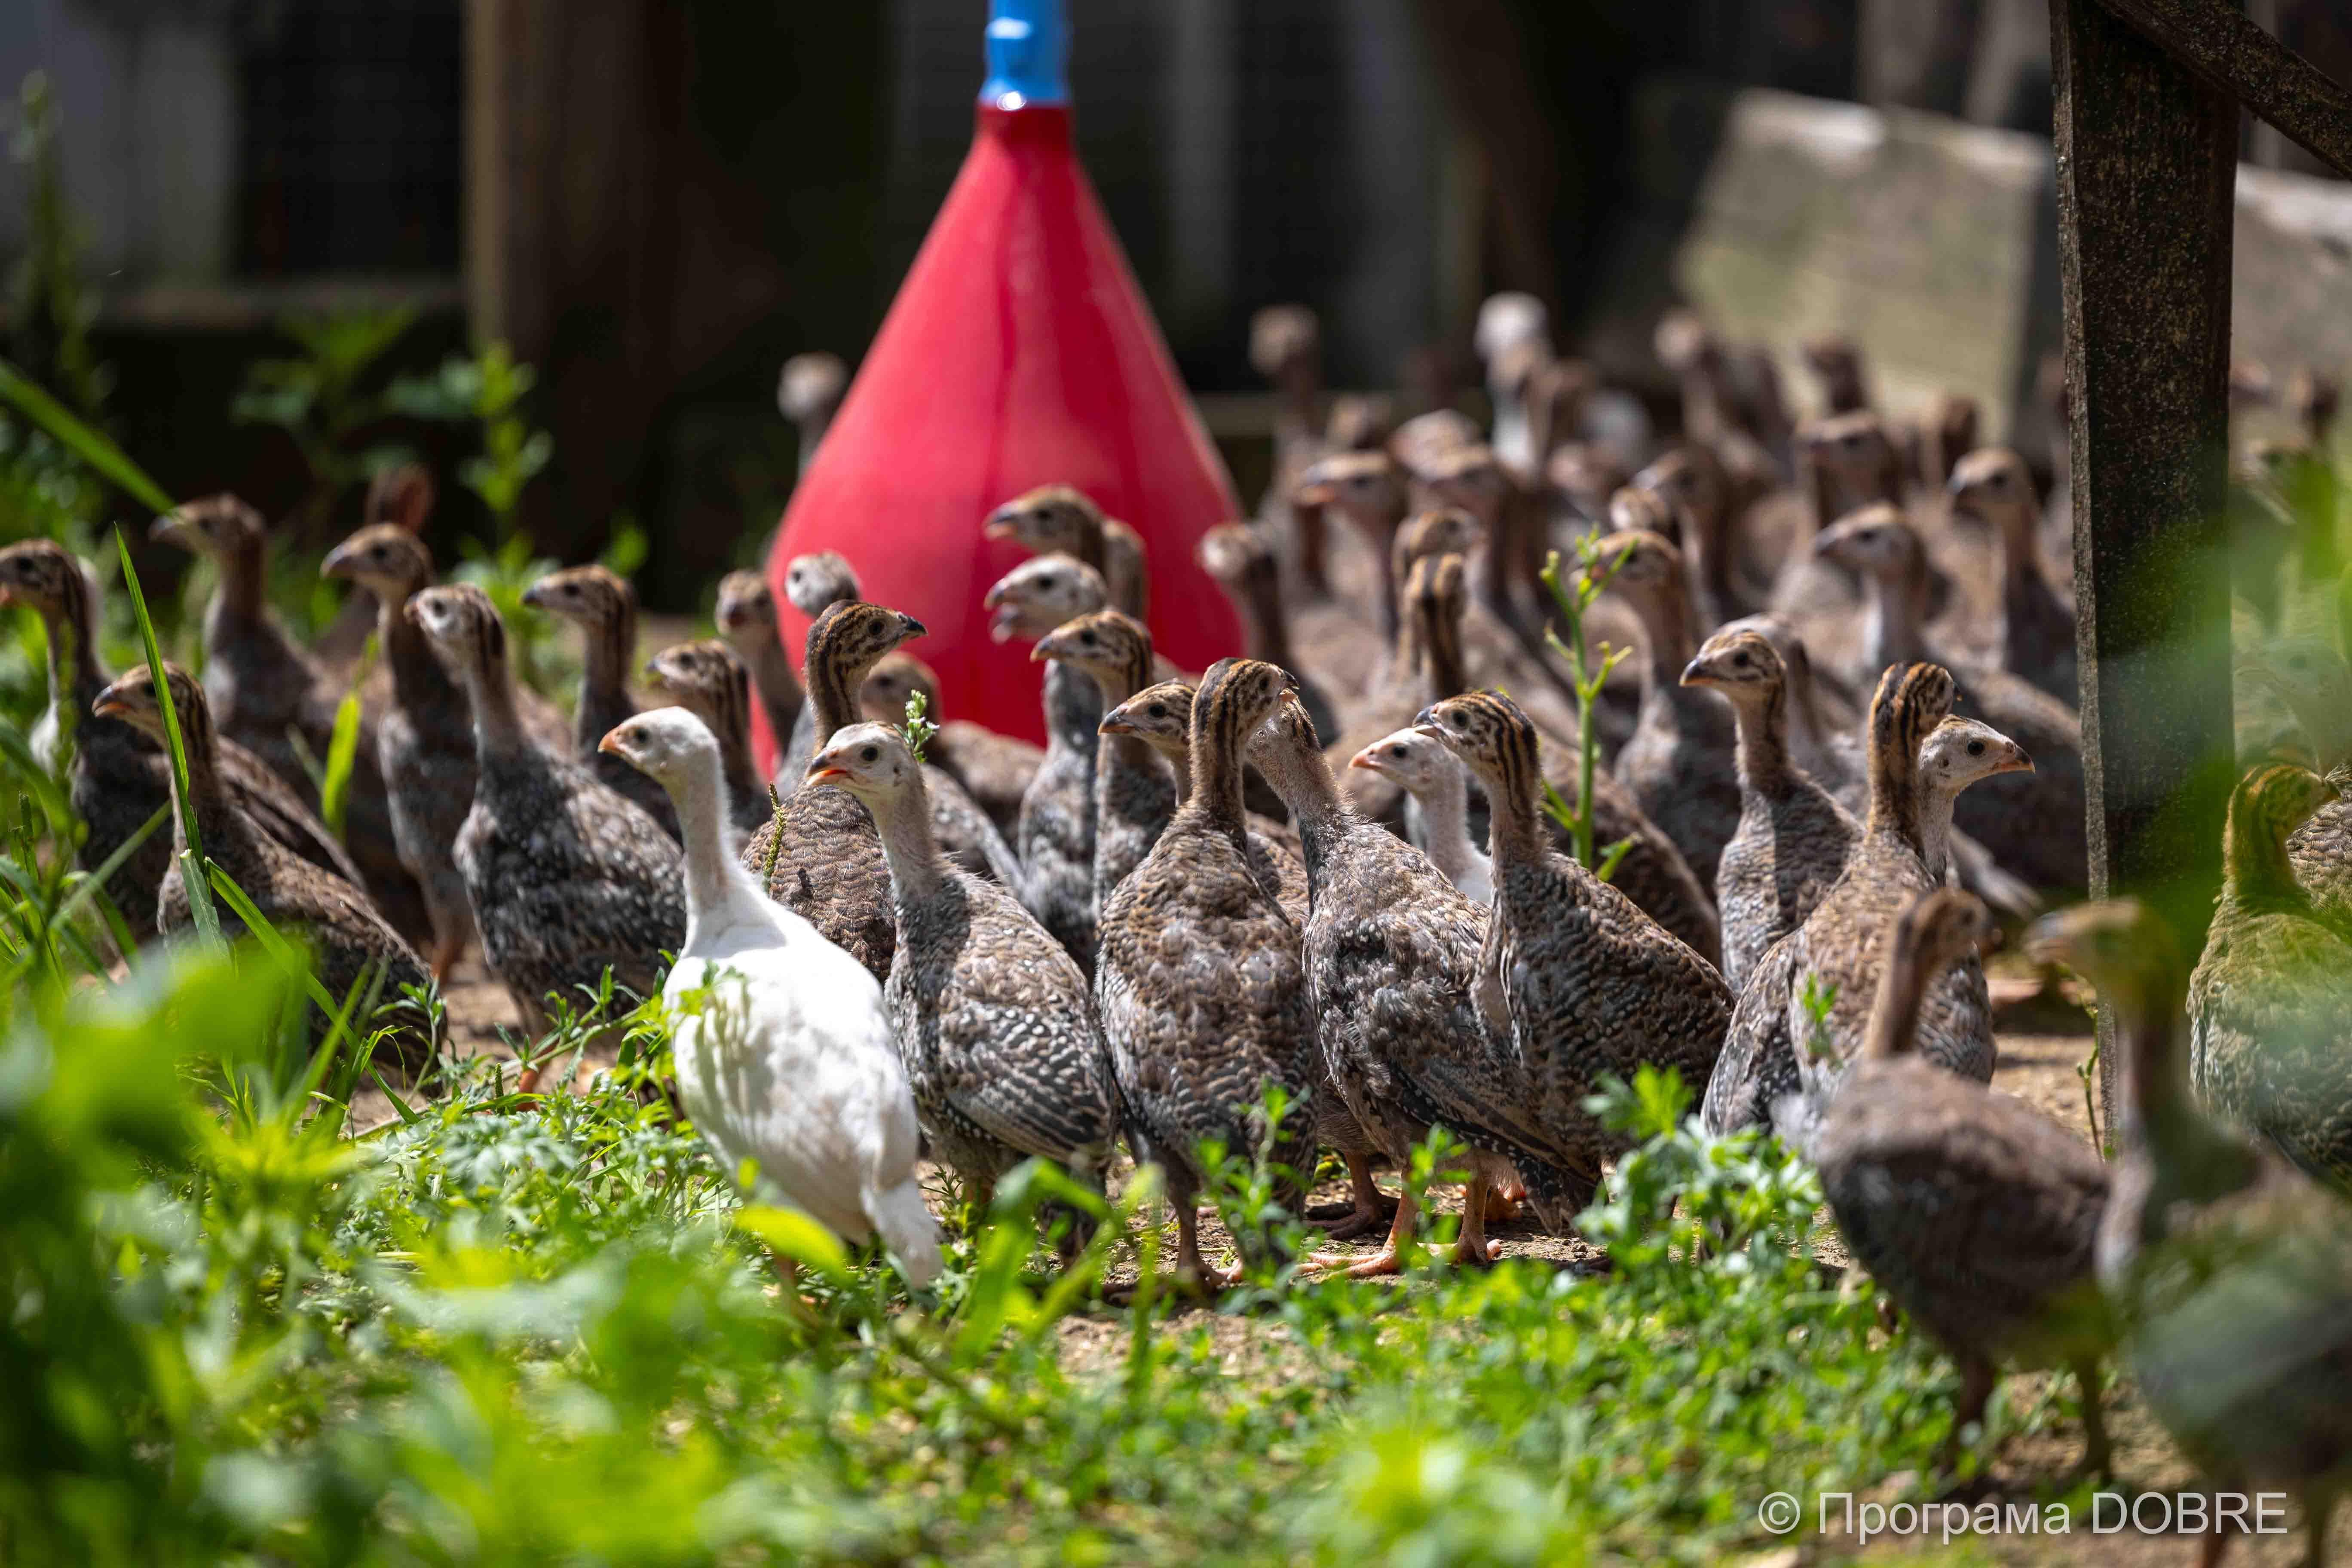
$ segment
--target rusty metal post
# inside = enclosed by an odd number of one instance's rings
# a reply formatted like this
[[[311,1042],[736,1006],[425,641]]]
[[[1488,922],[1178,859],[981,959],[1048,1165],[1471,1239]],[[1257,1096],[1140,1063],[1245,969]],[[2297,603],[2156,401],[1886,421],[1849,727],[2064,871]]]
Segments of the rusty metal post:
[[[2228,550],[2226,536],[2227,396],[2237,106],[2093,0],[2052,0],[2061,270],[2072,410],[2073,507],[2092,893],[2137,895],[2160,908],[2195,954],[2219,884],[2221,837],[2232,757]],[[2112,1126],[2114,1052],[2103,1050],[2102,1097]]]

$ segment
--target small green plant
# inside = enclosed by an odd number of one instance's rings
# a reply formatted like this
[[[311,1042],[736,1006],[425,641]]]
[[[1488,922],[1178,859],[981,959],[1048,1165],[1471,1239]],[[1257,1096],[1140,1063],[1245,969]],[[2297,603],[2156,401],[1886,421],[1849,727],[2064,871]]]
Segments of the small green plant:
[[[924,761],[926,746],[938,734],[940,727],[927,719],[928,699],[924,692],[918,690],[909,694],[905,706],[905,721],[901,732],[915,761],[919,764]]]
[[[452,356],[434,374],[395,380],[386,397],[390,408],[411,416],[447,423],[466,423],[479,426],[481,451],[460,466],[460,479],[480,498],[494,520],[494,536],[503,542],[509,534],[523,489],[552,458],[552,436],[530,426],[523,404],[536,380],[532,366],[517,363],[508,344],[494,341],[471,358]]]
[[[1589,668],[1583,616],[1632,552],[1630,548],[1604,563],[1595,542],[1589,533],[1578,541],[1578,571],[1572,581],[1563,576],[1559,553],[1551,552],[1540,577],[1558,607],[1561,626],[1546,625],[1546,645],[1569,666],[1578,710],[1578,798],[1571,805],[1547,781],[1545,808],[1570,835],[1575,859],[1606,881],[1634,841],[1629,837],[1611,846],[1596,858],[1593,826],[1593,782],[1599,753],[1595,705],[1610,674],[1632,650],[1603,646],[1597,668]]]

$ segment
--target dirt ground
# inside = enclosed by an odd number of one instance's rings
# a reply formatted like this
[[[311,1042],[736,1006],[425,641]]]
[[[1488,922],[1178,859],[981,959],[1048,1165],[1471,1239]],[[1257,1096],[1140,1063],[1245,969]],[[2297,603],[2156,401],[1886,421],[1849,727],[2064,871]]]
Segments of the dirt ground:
[[[1875,1539],[1865,1545],[1848,1534],[1816,1535],[1817,1502],[1808,1496],[1805,1518],[1788,1546],[1747,1559],[1748,1568],[1793,1568],[1843,1560],[1979,1562],[2025,1568],[2082,1563],[2129,1568],[2182,1568],[2196,1561],[2198,1542],[2179,1534],[2093,1533],[2088,1512],[2076,1511],[2068,1535],[1969,1536],[1946,1547],[1932,1521],[1925,1537]],[[2048,995],[2018,959],[2000,954],[1991,964],[2000,1060],[1994,1085],[2090,1136],[2090,1111],[2081,1071],[2094,1051],[2084,993],[2072,984]],[[2111,1374],[2105,1409],[2116,1460],[2109,1489],[2124,1495],[2195,1490],[2200,1482],[2129,1390]],[[2080,1423],[2053,1408],[2039,1432],[2010,1441],[1991,1462],[1988,1484],[1965,1500],[2038,1505],[2058,1495],[2061,1480],[2083,1455]],[[445,986],[453,1047],[461,1054],[514,1057],[500,1030],[512,1030],[519,1016],[473,952]],[[1278,1378],[1285,1357],[1283,1325],[1201,1307],[1187,1310],[1188,1327],[1205,1325],[1223,1353],[1226,1375]],[[1072,1317],[1060,1329],[1068,1365],[1114,1374],[1127,1350],[1124,1318],[1108,1312]],[[1579,1238],[1548,1236],[1523,1220],[1489,1226],[1506,1258],[1544,1259],[1559,1267],[1589,1270],[1604,1263],[1598,1251]],[[2227,1561],[2245,1568],[2281,1568],[2301,1561],[2300,1514],[2288,1510],[2290,1533],[2233,1542]],[[2074,1393],[2050,1373],[2011,1378],[2000,1396],[2014,1412],[2062,1396],[2071,1408]],[[1318,1185],[1308,1205],[1309,1219],[1334,1219],[1349,1211],[1344,1180]],[[381,1090],[368,1089],[354,1102],[352,1126],[362,1131],[395,1119]],[[1214,1218],[1202,1219],[1202,1251],[1213,1262],[1231,1258],[1230,1237]],[[1327,1251],[1370,1256],[1381,1244],[1379,1233],[1327,1245]],[[2352,1527],[2339,1521],[2330,1562],[2352,1563]],[[1449,1188],[1434,1197],[1437,1210],[1459,1214],[1460,1192]],[[1885,1502],[1907,1489],[1895,1485],[1856,1500]],[[1382,1187],[1394,1192],[1392,1173],[1381,1173]]]

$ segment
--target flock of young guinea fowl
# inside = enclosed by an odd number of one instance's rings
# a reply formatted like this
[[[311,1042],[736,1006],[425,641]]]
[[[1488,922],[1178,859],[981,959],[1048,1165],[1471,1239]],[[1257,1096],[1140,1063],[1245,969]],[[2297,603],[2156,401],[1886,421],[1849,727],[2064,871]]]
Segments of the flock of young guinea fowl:
[[[2284,393],[2307,436],[2253,455],[2240,551],[2245,678],[2284,718],[2230,799],[2220,905],[2193,973],[2152,913],[2129,902],[2077,907],[2039,921],[2028,950],[2095,983],[2121,1053],[2117,1158],[1989,1085],[1997,1059],[1981,948],[1997,923],[2084,880],[2084,805],[2066,541],[2016,451],[1974,446],[1974,409],[1950,398],[1916,426],[1878,413],[1850,343],[1809,349],[1824,412],[1792,426],[1769,359],[1673,317],[1657,342],[1682,387],[1682,434],[1657,447],[1633,404],[1552,350],[1533,301],[1498,296],[1480,319],[1492,431],[1444,405],[1395,424],[1378,400],[1323,395],[1312,314],[1278,307],[1253,323],[1252,356],[1282,393],[1275,482],[1257,518],[1213,530],[1199,550],[1246,626],[1245,653],[1183,675],[1153,654],[1143,541],[1067,487],[1014,497],[972,525],[1030,552],[986,596],[994,637],[1035,643],[1046,746],[950,721],[917,743],[908,698],[937,700],[912,617],[861,598],[854,563],[828,554],[790,563],[784,591],[814,621],[796,672],[766,582],[738,572],[719,589],[719,637],[666,648],[639,672],[665,708],[631,698],[636,606],[629,584],[595,565],[552,573],[525,600],[585,634],[584,672],[571,721],[517,679],[499,613],[477,587],[434,582],[426,476],[395,470],[321,570],[360,590],[312,647],[292,640],[265,602],[265,521],[231,496],[182,506],[153,531],[215,568],[203,679],[167,670],[201,847],[272,922],[308,935],[331,994],[381,971],[387,998],[439,978],[472,942],[535,1032],[601,980],[670,1001],[677,1100],[729,1169],[856,1242],[878,1236],[919,1287],[941,1267],[916,1170],[924,1151],[978,1191],[1034,1155],[1098,1189],[1118,1142],[1164,1170],[1184,1279],[1217,1286],[1196,1232],[1208,1144],[1311,1173],[1324,1149],[1346,1159],[1354,1235],[1386,1217],[1375,1173],[1442,1126],[1469,1148],[1457,1261],[1498,1257],[1486,1223],[1523,1205],[1546,1229],[1567,1230],[1625,1143],[1587,1105],[1602,1078],[1653,1065],[1701,1087],[1709,1132],[1768,1123],[1814,1162],[1850,1253],[1963,1369],[1955,1438],[1983,1412],[2000,1364],[2064,1365],[2083,1374],[2090,1468],[2106,1465],[2095,1366],[2120,1342],[2148,1405],[2213,1478],[2302,1491],[2315,1554],[2352,1432],[2352,808],[2321,777],[2352,760],[2352,676],[2324,626],[2337,605],[2327,383],[2302,375]],[[36,541],[0,552],[0,589],[46,620],[53,700],[38,748],[64,767],[98,868],[171,797],[162,698],[143,668],[111,680],[96,654],[92,578],[67,551]],[[1559,548],[1603,584],[1587,630],[1636,654],[1596,704],[1595,841],[1618,852],[1607,880],[1573,859],[1546,789],[1576,800],[1578,711],[1539,573]],[[113,875],[108,892],[142,941],[189,925],[178,815]],[[381,654],[361,681],[367,721],[340,837],[319,821],[310,780],[371,630]],[[1308,1271],[1391,1272],[1419,1218],[1406,1195],[1376,1255],[1309,1258]],[[420,1069],[442,1045],[417,1006],[382,1015],[388,1047]],[[751,705],[788,743],[771,794],[750,747]],[[785,384],[814,426],[839,384],[801,363]]]

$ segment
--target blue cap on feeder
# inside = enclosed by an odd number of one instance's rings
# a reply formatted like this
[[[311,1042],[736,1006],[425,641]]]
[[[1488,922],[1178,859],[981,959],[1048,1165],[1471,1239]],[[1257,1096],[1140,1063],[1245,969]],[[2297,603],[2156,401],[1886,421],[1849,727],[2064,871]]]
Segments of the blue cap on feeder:
[[[985,54],[988,75],[980,93],[982,105],[1013,110],[1027,106],[1062,106],[1069,101],[1066,69],[1069,36],[1064,0],[992,0],[990,18],[985,30]]]

